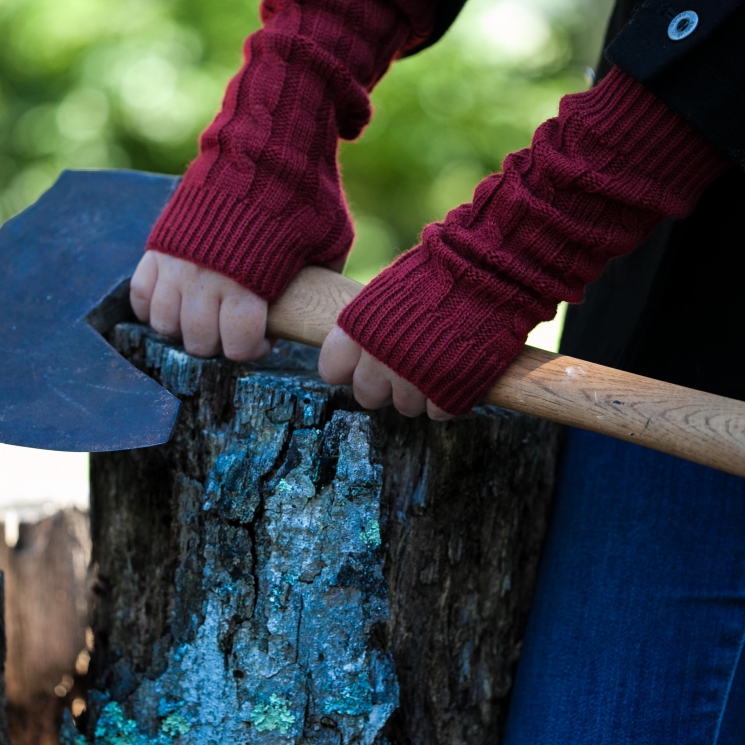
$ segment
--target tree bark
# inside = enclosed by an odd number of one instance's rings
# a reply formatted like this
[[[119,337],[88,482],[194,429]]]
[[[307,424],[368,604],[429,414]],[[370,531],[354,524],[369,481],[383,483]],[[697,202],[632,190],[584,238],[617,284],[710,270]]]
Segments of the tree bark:
[[[183,399],[183,409],[174,439],[161,448],[93,455],[91,512],[96,602],[93,618],[95,688],[89,693],[88,712],[78,723],[90,742],[108,743],[126,730],[136,743],[268,743],[413,745],[498,743],[529,605],[553,482],[559,428],[548,423],[487,406],[449,424],[407,419],[390,410],[374,414],[358,410],[347,387],[330,387],[315,375],[316,352],[297,345],[281,344],[265,362],[249,366],[192,358],[139,325],[121,324],[110,337],[123,354]]]

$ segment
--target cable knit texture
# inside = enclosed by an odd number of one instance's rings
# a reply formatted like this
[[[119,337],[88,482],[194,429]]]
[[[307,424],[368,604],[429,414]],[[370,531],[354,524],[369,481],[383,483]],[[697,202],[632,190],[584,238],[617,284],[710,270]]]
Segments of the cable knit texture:
[[[248,38],[244,47],[244,65],[228,87],[221,112],[201,138],[200,156],[194,161],[149,238],[147,248],[182,258],[229,276],[267,300],[276,299],[303,265],[327,263],[348,253],[353,239],[353,230],[340,183],[337,161],[338,140],[357,138],[371,117],[368,93],[387,70],[392,60],[425,39],[433,21],[433,3],[427,0],[264,0],[261,6],[263,28]]]
[[[368,352],[413,383],[440,407],[453,414],[467,413],[523,347],[528,333],[537,323],[553,319],[559,301],[581,302],[585,286],[598,278],[609,260],[632,250],[665,218],[683,218],[691,212],[704,188],[730,166],[723,156],[637,82],[615,67],[595,89],[562,98],[558,117],[541,124],[529,148],[506,157],[502,173],[487,177],[475,190],[474,201],[450,212],[443,223],[430,224],[423,232],[421,245],[409,251],[370,283],[342,313],[338,324]]]

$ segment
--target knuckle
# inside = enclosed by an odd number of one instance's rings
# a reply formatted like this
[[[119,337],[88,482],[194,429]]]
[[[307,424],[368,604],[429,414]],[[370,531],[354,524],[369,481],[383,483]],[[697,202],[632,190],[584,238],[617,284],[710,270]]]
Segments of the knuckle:
[[[130,285],[130,296],[133,300],[141,302],[148,302],[151,300],[152,294],[146,284],[138,281],[133,280]]]
[[[243,347],[238,346],[224,345],[223,348],[223,355],[229,360],[236,362],[248,362],[252,359],[250,350],[247,350]]]
[[[179,335],[177,326],[162,319],[151,319],[151,327],[159,334],[171,338],[177,338]]]
[[[249,361],[257,361],[263,359],[268,356],[271,350],[267,345],[262,342],[258,348],[253,354]]]
[[[210,344],[209,340],[215,325],[211,323],[209,318],[196,314],[190,314],[182,318],[182,331],[185,340],[194,345],[205,345]]]
[[[201,342],[189,341],[184,341],[184,350],[189,354],[196,357],[204,358],[213,356],[215,353],[214,346]]]
[[[348,383],[348,376],[336,360],[325,357],[322,355],[319,360],[318,369],[319,367],[319,372],[324,380],[332,384],[338,384],[346,380]]]
[[[401,378],[397,378],[393,383],[393,402],[396,409],[404,416],[411,418],[417,417],[426,410],[426,397],[412,385]]]
[[[374,409],[379,408],[373,400],[358,392],[355,392],[355,398],[360,405],[365,409]]]
[[[223,352],[226,358],[238,362],[248,362],[258,360],[265,356],[265,346],[262,340],[258,340],[252,343],[234,344],[224,343]]]
[[[419,416],[425,409],[424,403],[419,396],[398,396],[394,395],[393,400],[394,405],[398,412],[404,416],[411,418]]]
[[[388,403],[388,397],[382,395],[379,391],[367,389],[358,385],[354,385],[354,396],[360,405],[367,409],[375,409],[380,408]]]

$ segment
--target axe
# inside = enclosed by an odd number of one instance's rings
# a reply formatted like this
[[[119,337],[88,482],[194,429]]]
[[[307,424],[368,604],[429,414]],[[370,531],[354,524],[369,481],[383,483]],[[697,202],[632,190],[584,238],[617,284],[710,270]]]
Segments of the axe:
[[[64,172],[52,188],[24,212],[7,222],[0,233],[0,442],[36,448],[91,452],[154,446],[168,441],[177,418],[179,401],[121,357],[100,334],[130,316],[127,288],[151,228],[176,187],[177,178],[123,171]],[[527,347],[488,392],[483,402],[626,440],[740,476],[745,476],[745,403],[635,375],[599,365]],[[343,307],[363,288],[360,284],[320,267],[308,267],[298,274],[282,297],[269,308],[268,335],[320,347]]]

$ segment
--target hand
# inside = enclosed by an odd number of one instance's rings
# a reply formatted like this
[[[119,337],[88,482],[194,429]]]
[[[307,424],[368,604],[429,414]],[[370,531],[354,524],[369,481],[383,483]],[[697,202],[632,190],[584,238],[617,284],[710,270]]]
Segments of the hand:
[[[399,412],[408,417],[415,417],[426,412],[431,419],[438,421],[446,421],[454,417],[439,408],[413,385],[401,377],[366,352],[339,327],[335,326],[324,342],[319,360],[319,373],[326,382],[333,384],[352,384],[356,400],[366,409],[378,409],[392,403]]]
[[[267,314],[267,302],[233,280],[187,261],[154,251],[147,251],[141,260],[131,281],[130,300],[133,310],[140,321],[150,324],[155,331],[171,338],[182,339],[185,350],[196,357],[211,357],[222,351],[228,359],[239,361],[257,360],[270,353],[273,343],[265,338]]]

